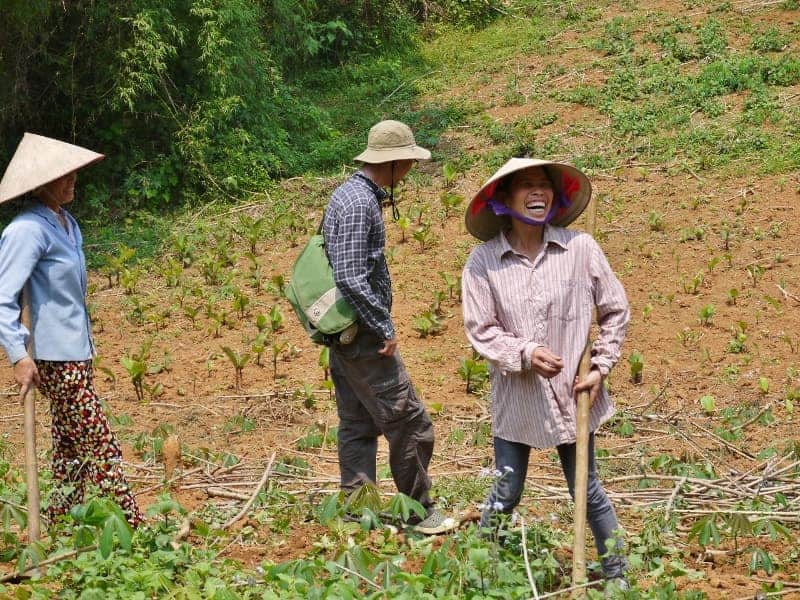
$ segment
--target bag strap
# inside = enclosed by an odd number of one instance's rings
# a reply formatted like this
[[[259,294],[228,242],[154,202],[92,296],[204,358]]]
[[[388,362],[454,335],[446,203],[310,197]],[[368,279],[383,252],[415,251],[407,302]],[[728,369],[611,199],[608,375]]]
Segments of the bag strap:
[[[318,226],[316,234],[319,235],[323,233],[323,227],[325,215],[325,211],[323,208],[323,212],[321,220],[319,226]]]

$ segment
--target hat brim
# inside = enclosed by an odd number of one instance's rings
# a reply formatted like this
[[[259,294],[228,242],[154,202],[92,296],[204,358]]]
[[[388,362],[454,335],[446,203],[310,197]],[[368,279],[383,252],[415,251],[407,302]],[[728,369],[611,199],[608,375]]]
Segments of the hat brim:
[[[382,149],[368,148],[363,152],[354,158],[355,161],[371,164],[377,164],[400,160],[428,160],[432,157],[430,151],[417,145],[403,147],[397,147]]]
[[[583,212],[590,201],[592,190],[588,177],[575,167],[567,164],[537,159],[512,158],[492,175],[471,200],[465,214],[465,225],[470,234],[482,241],[488,241],[510,226],[510,217],[495,215],[487,204],[494,194],[501,180],[519,171],[533,167],[541,167],[545,169],[558,192],[564,193],[570,202],[568,207],[560,210],[551,221],[552,225],[564,227],[573,222]]]
[[[0,204],[12,200],[77,170],[102,160],[105,156],[82,147],[35,134],[25,133],[12,158],[0,182]]]

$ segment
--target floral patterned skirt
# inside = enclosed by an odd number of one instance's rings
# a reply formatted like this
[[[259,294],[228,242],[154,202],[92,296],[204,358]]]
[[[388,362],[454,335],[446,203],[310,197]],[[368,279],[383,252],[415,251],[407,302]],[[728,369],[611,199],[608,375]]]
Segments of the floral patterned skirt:
[[[41,380],[39,391],[50,399],[52,422],[52,469],[56,487],[50,501],[48,516],[52,519],[67,513],[72,506],[82,502],[86,483],[93,483],[103,493],[112,497],[122,508],[130,524],[135,527],[144,520],[123,473],[121,448],[110,428],[93,385],[92,361],[69,362],[36,361]]]

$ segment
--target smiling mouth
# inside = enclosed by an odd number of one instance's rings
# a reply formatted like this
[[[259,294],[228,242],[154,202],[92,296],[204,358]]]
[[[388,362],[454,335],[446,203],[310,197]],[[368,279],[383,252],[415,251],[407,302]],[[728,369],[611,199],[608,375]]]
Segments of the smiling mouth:
[[[526,204],[526,209],[536,212],[545,210],[546,203],[541,201],[533,201],[535,202],[530,202]]]

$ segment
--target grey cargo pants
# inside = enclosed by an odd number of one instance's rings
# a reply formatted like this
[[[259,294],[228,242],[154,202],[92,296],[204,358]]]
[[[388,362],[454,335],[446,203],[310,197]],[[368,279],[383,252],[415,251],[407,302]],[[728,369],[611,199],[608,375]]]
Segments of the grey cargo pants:
[[[398,490],[418,501],[427,508],[434,504],[429,497],[431,482],[427,472],[434,445],[434,436],[432,422],[417,395],[398,352],[388,358],[377,353],[384,342],[370,331],[361,331],[350,345],[335,343],[330,348],[330,370],[336,393],[337,410],[340,422],[338,432],[338,449],[342,489],[352,491],[367,481],[376,482],[377,437],[382,434],[388,439],[390,468]]]

